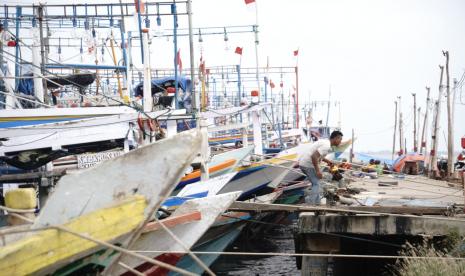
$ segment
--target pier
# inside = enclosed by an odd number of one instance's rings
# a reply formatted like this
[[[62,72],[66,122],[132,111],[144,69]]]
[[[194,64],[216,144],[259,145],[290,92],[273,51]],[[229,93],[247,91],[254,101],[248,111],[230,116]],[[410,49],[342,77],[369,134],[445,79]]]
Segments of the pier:
[[[421,177],[409,176],[403,179],[399,179],[392,176],[385,176],[380,179],[353,179],[346,190],[359,190],[357,194],[349,195],[341,188],[335,193],[344,198],[343,202],[359,202],[358,206],[341,204],[341,201],[331,202],[327,201],[327,205],[316,206],[302,205],[269,204],[236,202],[231,205],[230,210],[256,212],[297,212],[299,216],[294,235],[296,259],[296,264],[302,275],[351,275],[367,273],[377,276],[386,266],[395,264],[396,258],[383,258],[383,256],[397,256],[405,247],[406,242],[412,243],[420,243],[425,240],[432,242],[439,242],[452,234],[465,236],[465,218],[463,214],[463,204],[462,189],[452,183],[437,181]],[[351,255],[351,258],[335,257],[329,255]]]

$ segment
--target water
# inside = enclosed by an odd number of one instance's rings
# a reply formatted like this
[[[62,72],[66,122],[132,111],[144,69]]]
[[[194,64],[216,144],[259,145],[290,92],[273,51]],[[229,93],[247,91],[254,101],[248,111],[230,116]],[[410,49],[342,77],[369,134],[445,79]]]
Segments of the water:
[[[300,271],[296,267],[295,257],[281,256],[222,256],[212,265],[211,269],[218,275],[285,275],[289,276],[296,275],[300,275]],[[264,233],[260,233],[257,238],[250,238],[246,229],[233,244],[228,247],[225,251],[230,252],[275,252],[294,253],[294,244],[292,228],[295,223],[295,219],[291,225],[276,226]]]

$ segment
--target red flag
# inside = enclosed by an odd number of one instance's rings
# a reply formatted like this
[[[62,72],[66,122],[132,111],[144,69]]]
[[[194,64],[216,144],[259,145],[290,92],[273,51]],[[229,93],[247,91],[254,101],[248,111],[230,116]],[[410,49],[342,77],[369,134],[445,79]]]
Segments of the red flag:
[[[202,74],[206,74],[205,65],[205,60],[203,60],[203,55],[201,55],[200,60],[200,65],[199,67],[200,71]]]
[[[177,59],[176,62],[179,67],[179,71],[182,72],[182,62],[180,54],[180,48],[177,53],[176,58]]]
[[[246,5],[250,4],[255,2],[255,0],[244,0]]]
[[[236,47],[235,52],[237,54],[242,55],[242,52],[243,48],[241,47]]]
[[[269,82],[271,89],[274,89],[275,88],[275,84],[273,83],[271,79],[270,78],[270,82]]]
[[[294,56],[298,56],[298,54],[299,50],[294,50],[293,52]]]
[[[7,42],[7,46],[10,47],[15,47],[16,45],[16,41],[15,40],[11,40]]]

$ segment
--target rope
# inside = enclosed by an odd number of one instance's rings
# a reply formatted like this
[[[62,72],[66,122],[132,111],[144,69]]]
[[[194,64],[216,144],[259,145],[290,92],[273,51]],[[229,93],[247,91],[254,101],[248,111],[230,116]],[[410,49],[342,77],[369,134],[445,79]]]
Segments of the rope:
[[[118,262],[118,266],[119,265],[124,268],[126,269],[132,273],[136,274],[134,275],[143,276],[147,276],[143,273],[142,273],[135,269],[121,262]]]
[[[323,254],[301,253],[295,253],[273,252],[229,252],[199,251],[195,251],[194,254],[205,255],[217,255],[240,256],[268,256],[273,257],[273,256],[296,257],[312,257],[325,258],[329,257],[334,258],[355,258],[378,259],[414,259],[437,260],[456,260],[465,261],[465,257],[450,257],[428,256],[404,256],[382,255],[368,255],[346,254]],[[162,252],[164,251],[135,251],[138,253],[153,253]],[[171,253],[184,254],[187,252],[178,251],[170,252]]]
[[[0,145],[5,147],[9,147],[20,146],[29,144],[39,141],[43,140],[52,136],[58,133],[59,132],[54,132],[50,134],[48,134],[45,136],[41,138],[39,138],[35,140],[20,144],[12,145],[4,145],[4,144],[0,142]]]
[[[12,96],[16,98],[17,98],[30,102],[37,104],[39,104],[46,107],[53,107],[51,106],[46,104],[36,100],[36,101],[29,99],[25,97],[19,96],[21,95],[13,94],[13,95],[7,92],[0,91],[0,93],[8,96]]]
[[[176,235],[157,218],[154,218],[170,236],[183,248],[192,259],[210,275],[215,275],[210,269],[207,265],[206,265],[194,254],[189,249]]]
[[[0,205],[0,209],[11,213],[34,213],[35,211],[35,209],[19,209],[11,208],[4,206]]]

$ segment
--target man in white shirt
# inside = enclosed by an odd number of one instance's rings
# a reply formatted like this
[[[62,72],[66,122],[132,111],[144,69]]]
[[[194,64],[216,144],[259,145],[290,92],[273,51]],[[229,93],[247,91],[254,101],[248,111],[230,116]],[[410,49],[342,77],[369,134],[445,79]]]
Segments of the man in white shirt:
[[[320,188],[319,181],[322,177],[322,174],[320,168],[320,161],[324,161],[329,165],[333,164],[328,160],[324,157],[328,154],[334,152],[333,148],[339,146],[342,140],[343,134],[339,131],[333,131],[330,136],[330,140],[325,140],[321,139],[317,141],[311,146],[310,150],[302,155],[299,160],[299,166],[300,168],[310,181],[312,184],[312,188],[310,193],[308,197],[306,197],[306,203],[309,203],[313,205],[320,205],[320,196],[319,192]]]

